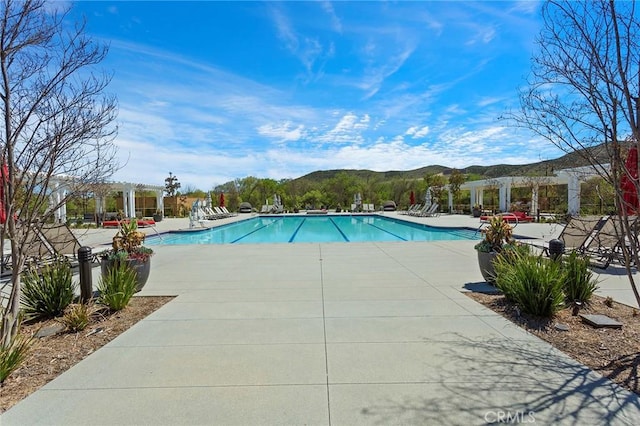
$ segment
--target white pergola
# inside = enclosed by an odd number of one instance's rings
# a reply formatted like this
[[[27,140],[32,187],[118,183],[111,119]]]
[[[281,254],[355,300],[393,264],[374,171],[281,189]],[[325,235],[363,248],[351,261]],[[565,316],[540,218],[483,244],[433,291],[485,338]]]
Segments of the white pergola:
[[[483,205],[483,194],[485,189],[498,189],[499,199],[499,211],[507,212],[511,203],[511,187],[530,187],[532,191],[531,196],[531,210],[530,215],[535,216],[538,212],[538,205],[539,187],[549,185],[568,185],[568,213],[572,215],[578,215],[580,210],[580,184],[591,178],[601,175],[591,166],[559,170],[552,176],[528,177],[523,176],[513,177],[504,177],[467,182],[461,185],[460,190],[470,190],[470,205]],[[453,210],[453,194],[447,185],[449,210]],[[609,169],[609,164],[599,166],[603,169]]]
[[[124,182],[108,182],[103,184],[107,187],[106,192],[121,192],[123,201],[124,217],[128,218],[132,218],[136,216],[135,195],[136,191],[155,191],[157,207],[164,212],[164,201],[163,194],[165,187],[161,185],[154,185]],[[58,223],[65,223],[67,220],[66,203],[64,201],[69,191],[69,186],[73,183],[73,179],[59,176],[51,180],[50,206],[54,211],[54,220]],[[95,213],[100,215],[106,212],[106,197],[102,194],[94,194],[95,198]]]

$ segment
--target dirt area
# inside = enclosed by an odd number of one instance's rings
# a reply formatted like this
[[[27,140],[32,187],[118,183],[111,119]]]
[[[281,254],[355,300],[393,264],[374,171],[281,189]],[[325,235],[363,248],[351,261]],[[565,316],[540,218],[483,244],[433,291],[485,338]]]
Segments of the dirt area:
[[[174,297],[154,297],[138,296],[133,298],[126,308],[113,314],[100,314],[95,316],[93,321],[83,332],[73,333],[64,332],[41,338],[36,338],[25,362],[7,378],[0,388],[0,413],[5,411],[91,354],[172,299]],[[59,323],[55,319],[22,326],[21,333],[33,335],[39,330],[55,326]]]
[[[573,308],[567,308],[559,312],[554,319],[548,320],[519,313],[518,309],[501,295],[477,293],[465,293],[470,297],[544,340],[586,366],[635,393],[640,395],[640,310],[595,295],[590,305],[579,310],[580,314],[599,314],[608,316],[623,324],[622,329],[602,328],[595,328],[583,322],[580,316],[573,316]],[[568,331],[559,330],[563,325],[568,327]]]

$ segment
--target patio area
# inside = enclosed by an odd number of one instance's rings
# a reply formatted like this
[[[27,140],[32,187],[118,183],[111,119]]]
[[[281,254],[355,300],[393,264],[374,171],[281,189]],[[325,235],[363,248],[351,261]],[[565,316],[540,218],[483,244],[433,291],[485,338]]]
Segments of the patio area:
[[[141,295],[177,295],[175,299],[1,416],[1,425],[46,424],[213,424],[236,425],[481,424],[503,421],[549,424],[636,424],[640,414],[640,398],[605,379],[467,297],[463,292],[485,288],[477,263],[473,240],[445,242],[155,246],[151,276]],[[624,302],[632,297],[626,278],[610,271],[601,276],[600,293]],[[560,225],[521,224],[515,233],[548,241],[561,231]],[[408,219],[439,226],[479,226],[478,220],[464,216]],[[94,246],[109,242],[114,230],[95,230],[81,236],[83,243]],[[158,224],[158,231],[188,227],[188,221],[167,219]]]

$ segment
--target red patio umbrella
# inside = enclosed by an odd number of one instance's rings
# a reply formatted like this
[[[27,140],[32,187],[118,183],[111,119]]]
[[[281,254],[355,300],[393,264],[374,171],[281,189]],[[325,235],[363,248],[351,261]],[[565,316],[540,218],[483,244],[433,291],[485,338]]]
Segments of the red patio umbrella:
[[[414,191],[411,191],[410,194],[410,205],[414,205],[415,203],[415,196]]]
[[[620,183],[623,194],[622,195],[624,206],[622,207],[626,209],[627,214],[633,215],[637,214],[640,206],[638,195],[637,182],[638,184],[638,154],[637,147],[633,146],[629,152],[625,164],[625,168],[627,172],[623,174]]]
[[[224,193],[221,193],[219,199],[219,207],[225,207],[225,200]]]

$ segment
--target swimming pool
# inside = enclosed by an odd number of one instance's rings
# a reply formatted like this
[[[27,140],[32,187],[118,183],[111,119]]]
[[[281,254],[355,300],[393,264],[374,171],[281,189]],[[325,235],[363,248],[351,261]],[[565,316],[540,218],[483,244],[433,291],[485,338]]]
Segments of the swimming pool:
[[[479,239],[480,235],[474,230],[466,228],[439,228],[376,215],[342,215],[338,216],[261,216],[201,231],[173,232],[146,240],[148,245],[222,244],[289,243],[351,242],[429,241],[454,240],[470,240]]]

